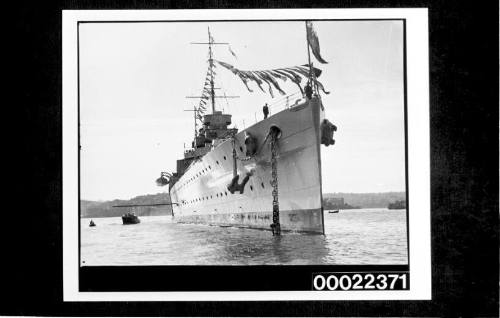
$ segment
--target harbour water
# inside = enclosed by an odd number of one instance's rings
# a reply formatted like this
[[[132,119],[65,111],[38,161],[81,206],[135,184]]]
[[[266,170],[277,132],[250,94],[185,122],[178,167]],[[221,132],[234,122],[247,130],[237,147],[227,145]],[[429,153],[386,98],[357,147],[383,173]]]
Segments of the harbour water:
[[[357,209],[355,210],[342,210],[338,213],[329,213],[325,210],[325,235],[312,235],[284,232],[281,237],[273,237],[270,231],[201,225],[175,223],[170,216],[158,216],[140,217],[141,223],[134,225],[123,225],[120,217],[100,218],[93,219],[97,226],[89,227],[90,219],[81,219],[81,261],[83,266],[90,265],[266,265],[359,264],[407,264],[406,210],[370,209]]]

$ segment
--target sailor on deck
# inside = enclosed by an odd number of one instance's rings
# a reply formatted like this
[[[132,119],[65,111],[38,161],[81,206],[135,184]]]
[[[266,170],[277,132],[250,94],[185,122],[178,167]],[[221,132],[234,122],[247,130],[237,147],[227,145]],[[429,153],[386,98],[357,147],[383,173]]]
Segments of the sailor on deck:
[[[269,113],[269,110],[267,102],[263,107],[264,120],[265,119],[268,117]]]
[[[310,100],[312,98],[313,92],[311,85],[311,84],[312,83],[308,82],[304,89],[305,93],[307,99]]]

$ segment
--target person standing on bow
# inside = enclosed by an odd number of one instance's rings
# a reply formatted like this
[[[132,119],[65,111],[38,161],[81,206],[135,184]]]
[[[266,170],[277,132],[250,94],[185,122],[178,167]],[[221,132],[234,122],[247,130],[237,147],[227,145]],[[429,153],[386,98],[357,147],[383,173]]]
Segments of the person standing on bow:
[[[264,120],[265,119],[268,117],[269,113],[269,110],[267,102],[263,107]]]
[[[312,89],[310,81],[309,81],[305,87],[304,89],[307,100],[308,99],[309,101],[312,97],[313,93],[313,89]]]

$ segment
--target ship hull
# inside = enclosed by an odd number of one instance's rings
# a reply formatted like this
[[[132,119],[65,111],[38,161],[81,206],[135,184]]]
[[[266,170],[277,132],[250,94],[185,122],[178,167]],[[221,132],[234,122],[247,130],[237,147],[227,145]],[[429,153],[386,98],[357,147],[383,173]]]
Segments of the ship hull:
[[[272,125],[280,128],[281,134],[278,144],[278,188],[279,220],[282,231],[292,231],[316,233],[324,233],[322,198],[320,148],[320,123],[324,116],[319,100],[315,99],[284,110],[238,133],[235,137],[234,147],[238,158],[236,164],[240,182],[250,171],[252,174],[242,193],[236,192],[232,195],[227,188],[233,177],[234,162],[233,157],[233,143],[230,138],[192,164],[170,190],[171,200],[179,204],[173,207],[174,219],[178,222],[241,227],[270,230],[272,222],[273,199],[271,181],[271,155],[269,142],[265,142],[267,133]],[[259,146],[257,154],[250,158],[246,157],[245,134],[253,135]]]

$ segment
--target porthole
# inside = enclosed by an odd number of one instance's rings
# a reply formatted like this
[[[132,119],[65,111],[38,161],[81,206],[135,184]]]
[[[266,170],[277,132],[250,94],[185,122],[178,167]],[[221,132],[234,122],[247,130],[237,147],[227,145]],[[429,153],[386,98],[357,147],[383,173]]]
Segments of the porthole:
[[[239,148],[241,152],[243,152],[243,148],[240,146]]]
[[[226,197],[227,196],[227,192],[225,192]]]
[[[264,183],[262,181],[261,186],[263,188],[265,188]]]
[[[212,169],[210,165],[209,164],[209,169]]]
[[[254,186],[250,185],[250,190],[253,191],[253,187]]]
[[[225,159],[223,160],[226,160],[226,156],[222,157]]]
[[[219,161],[217,161],[216,162],[219,166]]]

